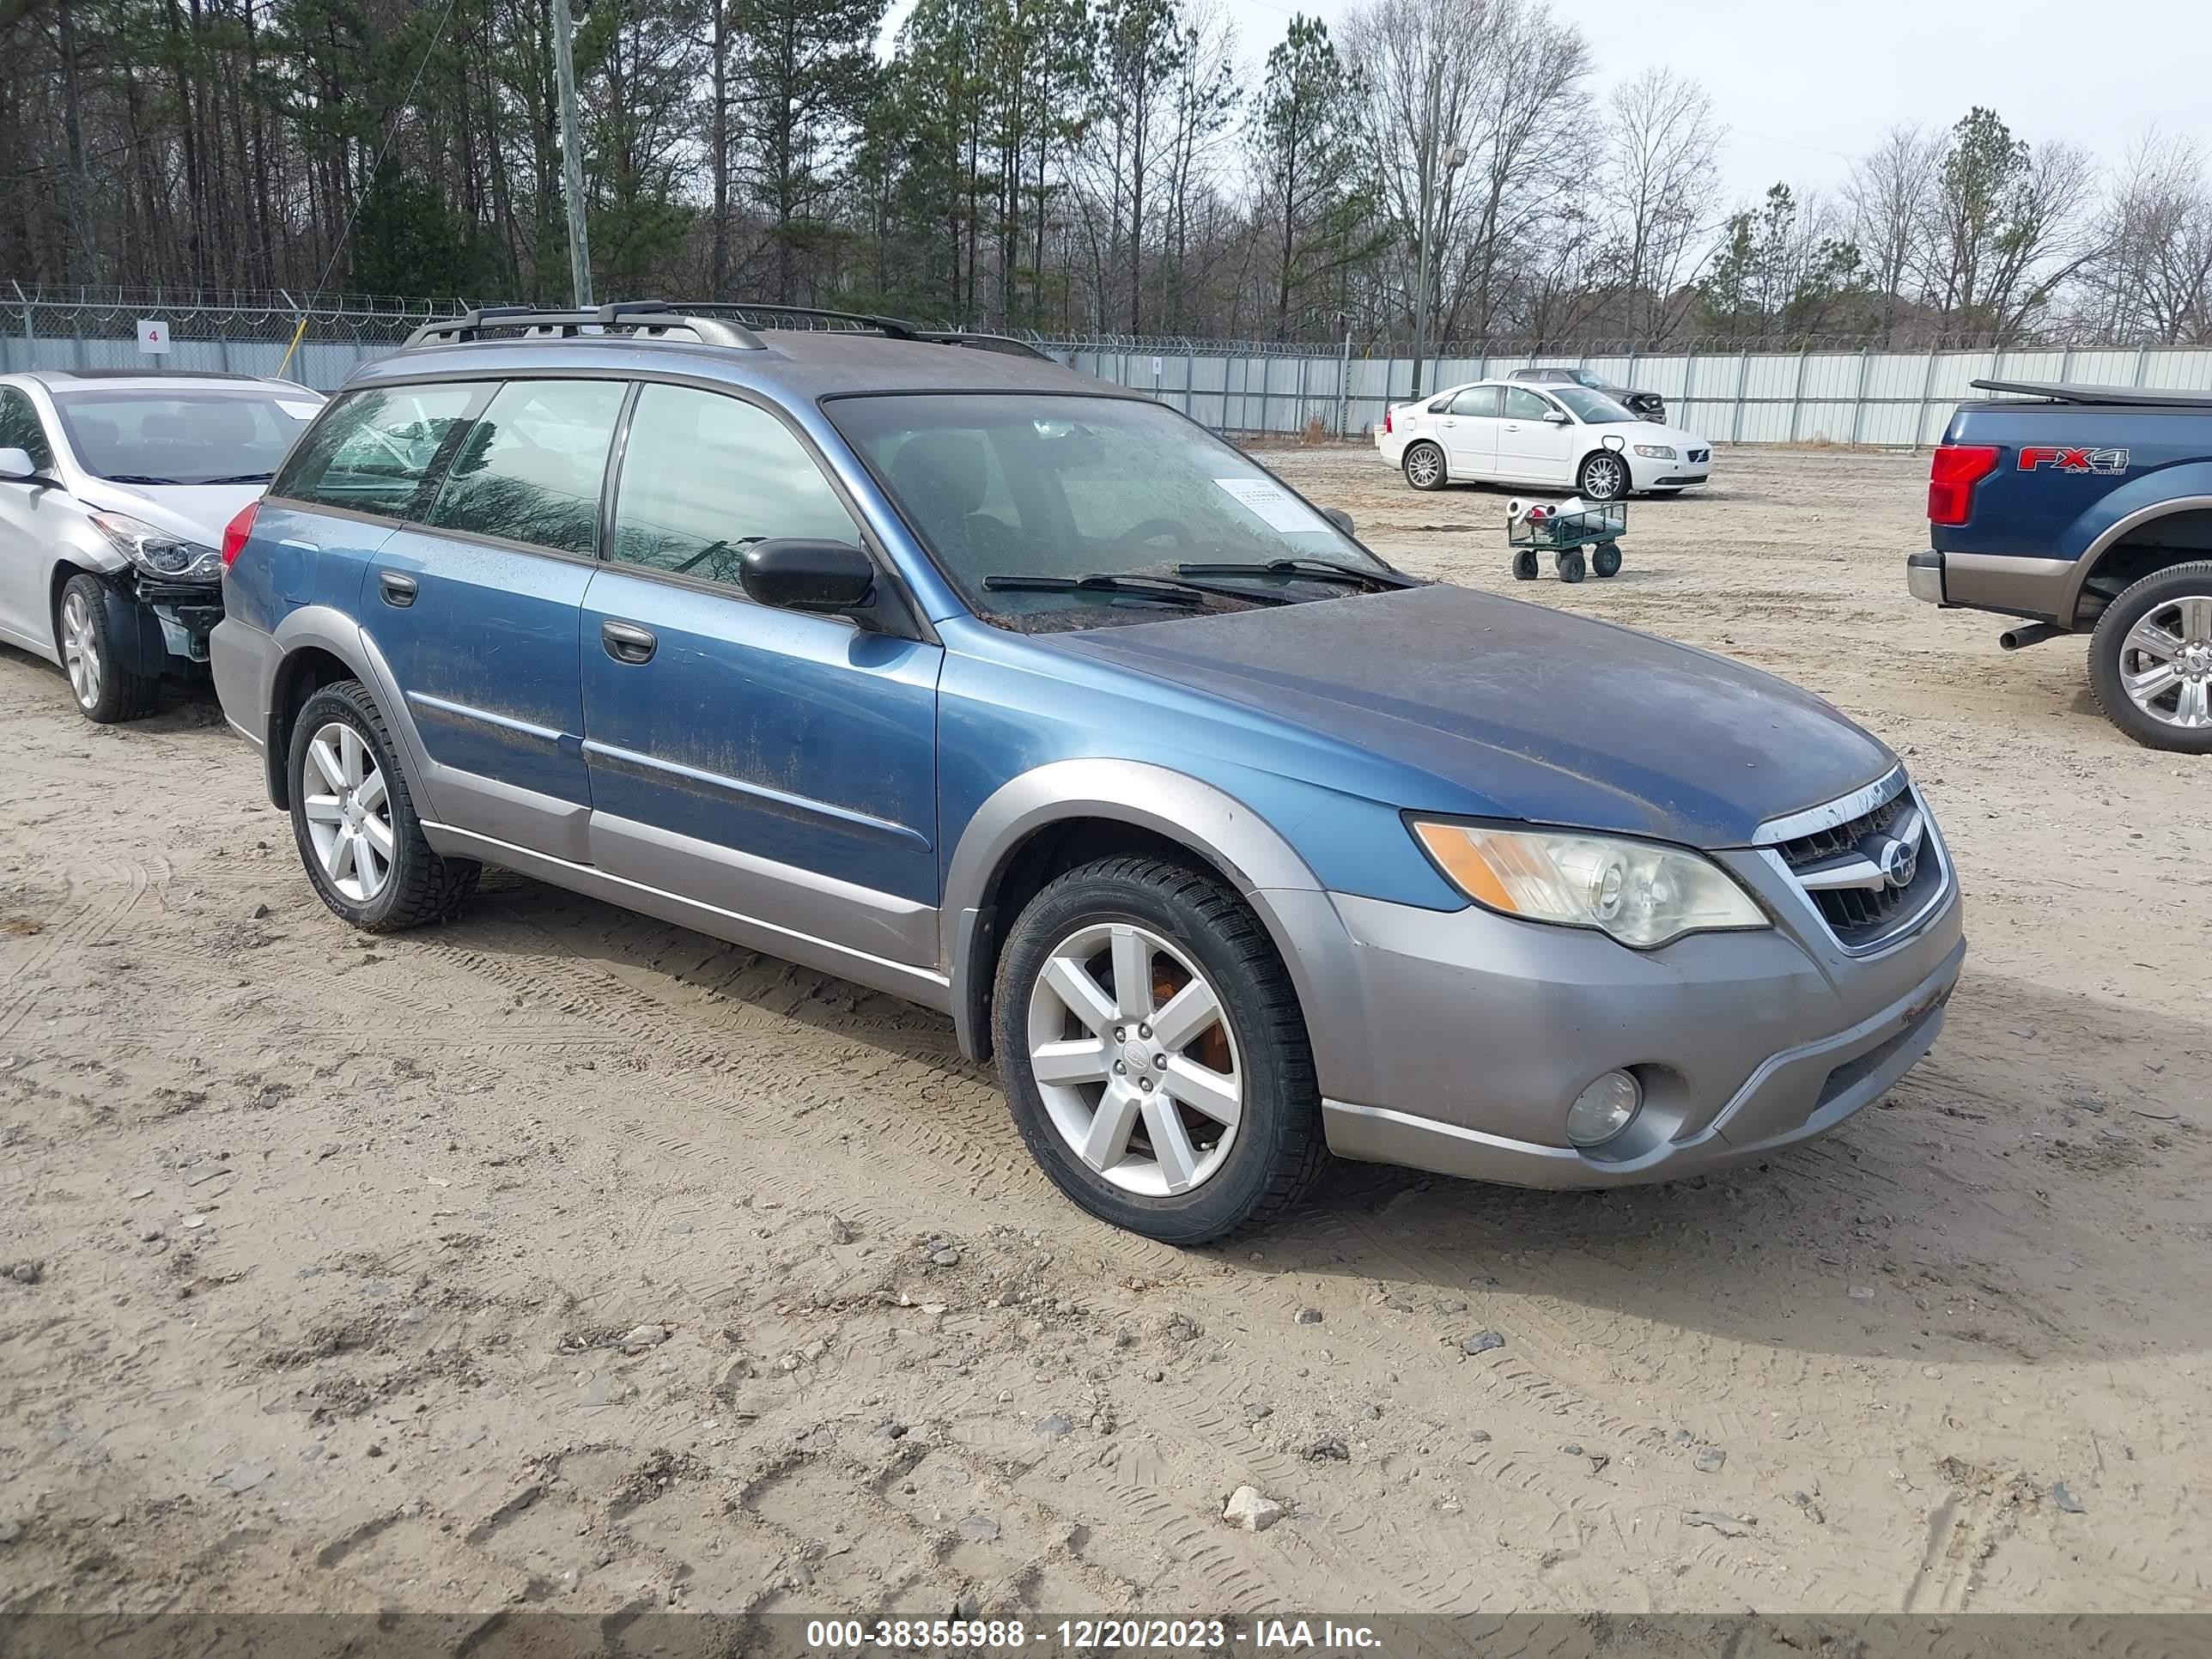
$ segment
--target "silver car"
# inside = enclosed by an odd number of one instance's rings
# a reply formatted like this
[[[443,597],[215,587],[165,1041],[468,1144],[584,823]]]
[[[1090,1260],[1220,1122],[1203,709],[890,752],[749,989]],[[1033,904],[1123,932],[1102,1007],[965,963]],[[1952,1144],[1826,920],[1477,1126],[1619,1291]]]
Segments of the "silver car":
[[[82,713],[100,724],[143,717],[157,707],[162,674],[206,662],[208,636],[222,616],[222,544],[227,525],[259,495],[276,467],[325,401],[322,394],[293,382],[232,375],[82,370],[0,375],[0,640],[63,665]]]

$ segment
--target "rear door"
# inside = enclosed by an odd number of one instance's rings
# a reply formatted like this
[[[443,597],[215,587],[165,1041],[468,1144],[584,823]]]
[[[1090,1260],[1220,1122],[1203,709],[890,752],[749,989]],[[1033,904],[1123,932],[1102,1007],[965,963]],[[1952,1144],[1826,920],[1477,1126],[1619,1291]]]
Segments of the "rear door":
[[[943,653],[938,645],[862,631],[846,620],[762,607],[738,585],[743,550],[760,539],[802,537],[863,544],[862,532],[810,450],[775,411],[732,396],[653,383],[641,387],[623,447],[608,562],[593,579],[583,608],[583,726],[591,779],[592,859],[603,870],[796,933],[902,963],[936,962],[936,687]]]
[[[1571,485],[1579,429],[1571,423],[1562,424],[1547,418],[1558,411],[1557,405],[1532,388],[1517,386],[1504,387],[1495,476],[1516,482],[1557,486]]]
[[[1488,477],[1497,473],[1499,420],[1502,388],[1493,386],[1476,386],[1460,392],[1437,419],[1439,434],[1447,449],[1450,476],[1455,478]]]
[[[620,380],[514,379],[499,386],[462,434],[448,441],[434,495],[416,523],[398,531],[375,551],[357,605],[359,620],[393,674],[433,770],[427,789],[442,819],[455,827],[573,862],[588,861],[589,780],[584,760],[579,651],[580,605],[594,569],[607,461],[629,386]]]

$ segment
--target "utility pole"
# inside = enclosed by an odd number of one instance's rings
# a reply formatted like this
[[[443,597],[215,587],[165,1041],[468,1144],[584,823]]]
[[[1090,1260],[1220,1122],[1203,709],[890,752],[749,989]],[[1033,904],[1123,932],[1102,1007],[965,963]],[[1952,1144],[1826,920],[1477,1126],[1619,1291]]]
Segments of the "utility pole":
[[[572,49],[573,23],[569,0],[553,0],[554,44],[563,152],[563,182],[568,232],[573,302],[577,309],[587,309],[593,305],[583,189],[582,167]]]
[[[1418,254],[1412,397],[1419,398],[1428,347],[1428,325],[1431,302],[1431,290],[1432,200],[1437,186],[1439,168],[1447,173],[1456,168],[1465,158],[1456,144],[1439,155],[1438,149],[1444,58],[1440,47],[1436,50],[1431,67],[1426,94],[1419,183]]]

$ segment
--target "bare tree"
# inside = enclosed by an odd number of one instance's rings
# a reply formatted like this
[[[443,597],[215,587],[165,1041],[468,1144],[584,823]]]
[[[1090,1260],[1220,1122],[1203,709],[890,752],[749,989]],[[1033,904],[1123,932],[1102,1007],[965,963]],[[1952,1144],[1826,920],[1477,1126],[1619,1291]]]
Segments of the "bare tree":
[[[1938,168],[1923,278],[1948,330],[2006,341],[2014,339],[2094,252],[2082,221],[2094,181],[2090,157],[2078,147],[2057,142],[2035,147],[2014,137],[1993,111],[1977,106],[1953,127]]]
[[[1865,278],[1877,297],[1879,339],[1881,345],[1891,344],[1903,309],[1914,297],[1907,294],[1923,247],[1929,239],[1942,151],[1941,141],[1914,123],[1893,125],[1877,147],[1856,163],[1842,193],[1852,240],[1861,252]]]
[[[2153,125],[2130,147],[2100,216],[2094,240],[2097,251],[2082,272],[2098,333],[2108,341],[2138,340],[2169,344],[2212,342],[2212,188],[2202,153],[2191,138],[2163,133]]]
[[[1621,295],[1620,323],[1631,337],[1658,343],[1667,338],[1671,319],[1684,313],[1668,303],[1705,240],[1705,225],[1718,191],[1717,155],[1725,130],[1714,118],[1710,98],[1698,82],[1655,65],[1615,88],[1609,102],[1603,185],[1613,220],[1613,233]]]

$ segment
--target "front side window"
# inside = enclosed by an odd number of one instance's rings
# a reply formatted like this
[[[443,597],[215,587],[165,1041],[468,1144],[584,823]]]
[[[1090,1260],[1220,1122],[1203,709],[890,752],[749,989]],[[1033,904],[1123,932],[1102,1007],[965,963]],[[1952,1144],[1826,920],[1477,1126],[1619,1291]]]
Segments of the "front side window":
[[[647,385],[640,392],[626,441],[617,501],[611,558],[621,562],[736,586],[744,549],[772,538],[859,541],[854,521],[810,453],[775,415],[733,398],[666,385]]]
[[[0,388],[0,447],[13,447],[25,450],[34,468],[44,473],[53,466],[54,454],[38,413],[27,393],[15,388]]]
[[[311,428],[283,465],[270,489],[272,495],[320,506],[392,517],[408,517],[446,439],[482,394],[483,387],[466,384],[367,389],[346,394]]]
[[[627,386],[612,380],[517,380],[501,386],[462,440],[425,523],[434,527],[502,538],[580,556],[592,556],[597,550],[599,507],[607,457]]]
[[[1528,421],[1541,420],[1553,410],[1553,405],[1542,396],[1532,391],[1516,386],[1504,389],[1503,412],[1506,419]]]
[[[323,404],[319,395],[303,389],[187,386],[152,390],[57,389],[52,394],[58,414],[80,465],[109,481],[149,485],[191,485],[267,483]]]
[[[1255,602],[1334,597],[1368,584],[1398,586],[1402,580],[1240,452],[1164,406],[1145,400],[1065,395],[916,393],[829,399],[823,408],[859,452],[954,585],[980,613],[1003,619],[1052,618],[1046,625],[1085,626],[1106,619],[1108,606],[1144,603],[1127,582],[1073,586],[1085,578],[1146,578],[1183,585],[1161,599],[1195,609],[1240,606],[1237,585],[1249,582]],[[1190,581],[1232,585],[1226,598],[1189,587]],[[1297,562],[1336,567],[1334,574],[1299,575]]]
[[[1451,411],[1455,416],[1494,417],[1500,414],[1502,387],[1492,386],[1480,386],[1463,391],[1453,402]]]

